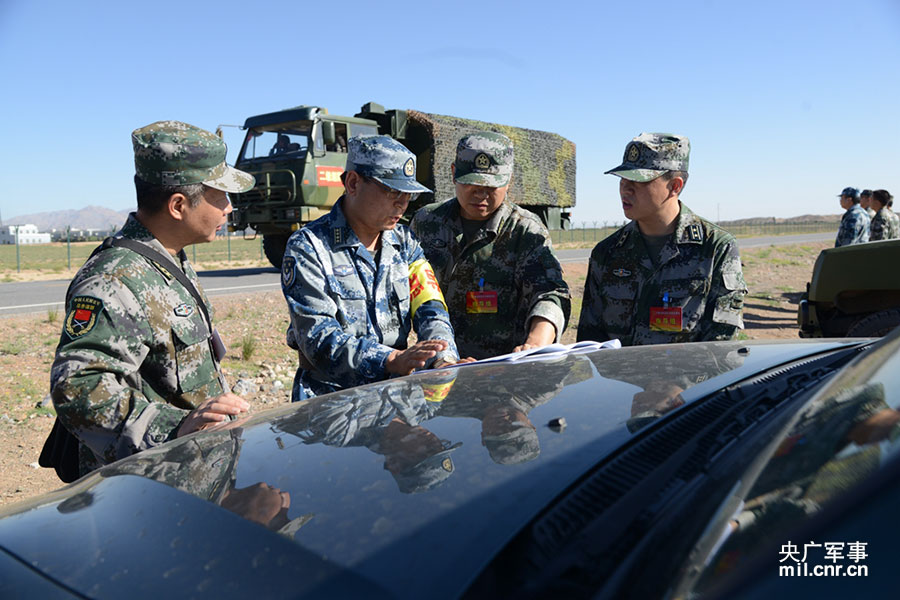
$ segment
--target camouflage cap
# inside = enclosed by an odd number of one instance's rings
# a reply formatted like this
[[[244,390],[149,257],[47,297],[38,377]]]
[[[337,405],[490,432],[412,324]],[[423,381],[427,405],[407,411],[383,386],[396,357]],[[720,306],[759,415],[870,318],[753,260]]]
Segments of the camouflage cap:
[[[615,168],[605,172],[605,174],[612,174],[632,181],[645,182],[655,179],[669,171],[688,171],[690,145],[688,137],[665,133],[641,133],[626,146],[622,164]]]
[[[451,445],[444,441],[444,449],[401,472],[392,473],[400,491],[407,494],[425,491],[434,487],[449,477],[454,472],[454,466],[449,454],[462,445],[461,441]]]
[[[855,199],[859,199],[860,195],[859,191],[855,188],[851,187],[847,187],[842,190],[842,192],[837,196],[840,197],[846,196]]]
[[[865,189],[860,192],[860,197],[871,197],[873,194],[872,190],[868,189]]]
[[[461,184],[476,185],[498,188],[508,185],[513,170],[514,154],[513,144],[509,138],[499,133],[483,131],[463,137],[459,140],[456,153],[454,181]]]
[[[393,189],[403,192],[415,194],[432,191],[416,181],[416,156],[404,146],[389,136],[380,135],[378,136],[358,136],[350,138],[348,145],[348,154],[345,171],[354,171],[361,175],[372,178]]]
[[[255,178],[251,175],[228,166],[225,162],[226,145],[219,137],[203,129],[179,121],[160,121],[132,131],[132,139],[134,150],[136,175],[145,182],[160,185],[187,185],[200,183],[221,191],[239,193],[249,191],[255,184]]]

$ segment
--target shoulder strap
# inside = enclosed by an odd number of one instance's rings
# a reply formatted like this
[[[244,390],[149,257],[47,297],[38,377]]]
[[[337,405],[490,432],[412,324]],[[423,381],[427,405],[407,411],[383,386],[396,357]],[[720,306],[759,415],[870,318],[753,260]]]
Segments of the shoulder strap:
[[[96,249],[92,255],[97,253],[110,247],[121,247],[126,248],[143,256],[162,266],[169,260],[166,256],[159,252],[150,248],[146,245],[128,238],[119,238],[109,237],[104,240],[103,244]],[[185,289],[193,296],[204,315],[211,335],[213,331],[211,320],[207,307],[202,297],[193,282],[186,276],[184,272],[177,268],[169,270],[172,274]]]

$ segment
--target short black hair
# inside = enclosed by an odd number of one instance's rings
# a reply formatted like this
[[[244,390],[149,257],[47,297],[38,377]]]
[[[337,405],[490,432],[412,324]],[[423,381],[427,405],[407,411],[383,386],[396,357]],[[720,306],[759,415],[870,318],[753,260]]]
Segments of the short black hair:
[[[183,185],[160,185],[147,182],[134,175],[134,181],[136,190],[137,204],[138,209],[149,214],[155,214],[161,211],[170,197],[177,193],[183,194],[188,200],[191,207],[196,207],[201,201],[204,187],[202,183]]]
[[[681,177],[684,183],[682,188],[682,192],[686,185],[688,178],[688,171],[671,170],[667,171],[661,176],[664,181],[669,181],[677,177]]]
[[[879,189],[872,192],[872,199],[878,202],[884,206],[892,206],[892,196],[888,191],[883,189]]]

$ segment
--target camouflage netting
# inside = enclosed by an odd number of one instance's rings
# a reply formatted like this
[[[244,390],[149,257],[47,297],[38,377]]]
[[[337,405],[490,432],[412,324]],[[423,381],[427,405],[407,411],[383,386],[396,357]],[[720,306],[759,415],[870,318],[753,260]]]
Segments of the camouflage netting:
[[[576,183],[575,144],[558,134],[409,110],[406,144],[418,155],[420,176],[428,171],[428,176],[418,178],[428,187],[434,189],[436,200],[444,200],[456,196],[450,173],[450,166],[454,160],[457,142],[462,136],[479,131],[494,131],[504,134],[513,141],[515,150],[514,174],[508,197],[519,205],[569,207],[575,205]]]

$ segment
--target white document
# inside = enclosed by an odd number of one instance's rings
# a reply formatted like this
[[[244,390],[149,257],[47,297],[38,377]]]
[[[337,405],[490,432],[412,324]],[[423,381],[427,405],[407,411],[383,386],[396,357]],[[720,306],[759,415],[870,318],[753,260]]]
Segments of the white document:
[[[549,359],[569,354],[577,354],[604,349],[616,349],[621,348],[621,343],[617,338],[606,342],[584,341],[564,345],[556,343],[545,346],[482,359],[471,363],[460,363],[451,366],[462,366],[482,364],[496,362],[518,362]]]

